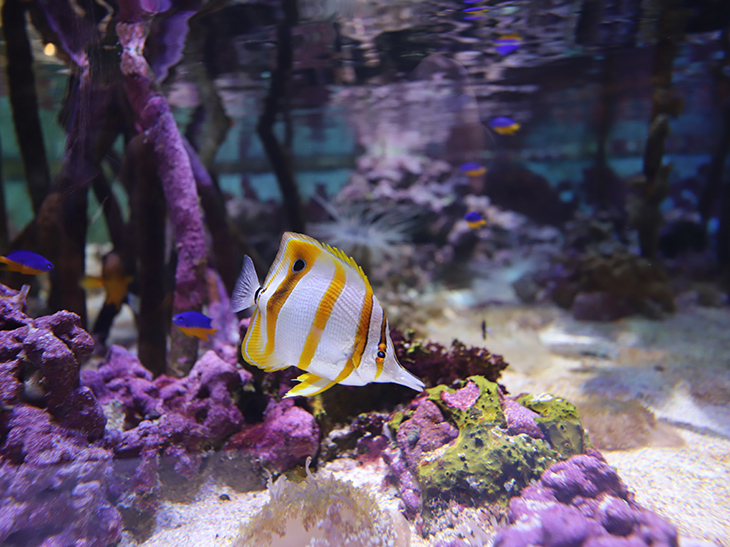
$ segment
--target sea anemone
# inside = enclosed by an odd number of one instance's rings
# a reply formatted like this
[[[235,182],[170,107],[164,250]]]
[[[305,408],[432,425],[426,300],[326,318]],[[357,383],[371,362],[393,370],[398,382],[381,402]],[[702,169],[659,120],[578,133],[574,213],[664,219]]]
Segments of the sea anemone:
[[[350,256],[369,274],[373,261],[378,261],[384,257],[395,257],[397,246],[408,242],[416,219],[415,213],[407,211],[400,207],[387,209],[378,207],[373,202],[362,202],[349,204],[345,206],[335,206],[315,195],[314,198],[334,220],[326,222],[313,224],[309,227],[309,232],[312,236],[340,249]]]
[[[402,516],[384,513],[368,493],[348,482],[344,482],[328,476],[315,475],[308,470],[309,460],[307,464],[307,478],[299,483],[290,482],[282,475],[274,482],[270,479],[268,484],[271,501],[243,527],[233,547],[262,547],[323,547],[328,546],[349,547],[404,547],[410,544],[410,531]]]

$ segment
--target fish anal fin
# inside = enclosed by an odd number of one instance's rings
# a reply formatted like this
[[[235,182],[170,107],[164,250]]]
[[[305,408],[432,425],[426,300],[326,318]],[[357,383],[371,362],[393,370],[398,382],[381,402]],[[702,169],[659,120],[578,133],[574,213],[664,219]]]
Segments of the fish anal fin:
[[[299,396],[312,396],[324,391],[336,383],[335,381],[315,375],[311,373],[306,373],[295,378],[300,383],[285,394],[284,398]]]

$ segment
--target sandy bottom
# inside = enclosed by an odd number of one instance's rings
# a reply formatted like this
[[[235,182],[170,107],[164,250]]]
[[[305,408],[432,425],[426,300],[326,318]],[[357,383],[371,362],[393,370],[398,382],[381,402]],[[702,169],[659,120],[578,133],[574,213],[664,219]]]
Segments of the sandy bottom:
[[[468,345],[484,345],[510,362],[502,382],[512,394],[549,392],[566,398],[586,410],[588,428],[597,445],[635,495],[638,502],[674,523],[682,536],[681,547],[708,545],[730,546],[730,334],[730,310],[687,306],[674,316],[661,322],[634,318],[609,324],[579,323],[557,308],[524,308],[512,304],[481,309],[448,309],[444,315],[426,324],[425,335],[448,346],[455,336]],[[157,516],[154,534],[141,545],[145,547],[232,546],[240,525],[261,509],[269,499],[268,492],[239,493],[226,486],[206,484],[193,504],[166,503]],[[397,514],[400,503],[393,488],[384,487],[384,464],[363,466],[348,460],[338,460],[321,470],[368,489],[384,510]],[[472,546],[489,544],[488,533],[475,538],[473,530],[484,526],[484,516],[477,511],[454,516],[453,528],[426,540],[414,532],[410,544],[417,547],[435,545],[437,541],[464,536]],[[486,341],[482,339],[481,321],[486,319],[489,330]],[[138,545],[128,537],[122,545]]]

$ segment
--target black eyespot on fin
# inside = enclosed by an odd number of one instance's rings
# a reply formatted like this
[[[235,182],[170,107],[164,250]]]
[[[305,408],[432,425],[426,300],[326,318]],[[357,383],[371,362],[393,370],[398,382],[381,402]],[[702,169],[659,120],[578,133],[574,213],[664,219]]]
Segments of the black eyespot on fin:
[[[303,259],[299,258],[293,263],[292,267],[292,271],[295,273],[301,272],[306,266],[306,262]]]

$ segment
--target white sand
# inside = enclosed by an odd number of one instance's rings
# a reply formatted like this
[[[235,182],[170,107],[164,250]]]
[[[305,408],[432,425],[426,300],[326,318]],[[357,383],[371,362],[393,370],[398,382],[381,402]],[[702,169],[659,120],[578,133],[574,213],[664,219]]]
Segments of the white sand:
[[[688,444],[681,448],[646,448],[630,451],[603,452],[607,461],[618,470],[619,474],[635,495],[639,503],[665,517],[676,525],[680,533],[686,536],[727,544],[730,537],[730,441],[687,431],[680,431]]]

